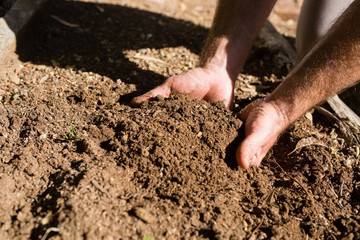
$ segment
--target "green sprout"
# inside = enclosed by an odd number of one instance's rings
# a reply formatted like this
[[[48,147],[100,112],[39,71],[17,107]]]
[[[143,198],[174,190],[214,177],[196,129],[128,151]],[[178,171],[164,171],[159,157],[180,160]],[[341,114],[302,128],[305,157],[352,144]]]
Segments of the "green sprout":
[[[147,235],[143,237],[143,240],[154,240],[154,239],[151,235]]]
[[[81,138],[77,136],[74,124],[70,124],[68,134],[67,132],[64,136],[64,140],[69,141],[80,141],[81,139]]]

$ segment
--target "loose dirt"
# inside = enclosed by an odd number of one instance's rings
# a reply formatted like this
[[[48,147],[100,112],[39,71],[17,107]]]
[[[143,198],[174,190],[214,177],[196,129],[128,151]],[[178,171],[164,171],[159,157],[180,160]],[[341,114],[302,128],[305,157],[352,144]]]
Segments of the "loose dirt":
[[[248,61],[236,83],[235,111],[228,110],[221,103],[213,104],[180,96],[157,100],[135,107],[130,104],[131,98],[152,88],[168,77],[194,67],[211,22],[216,2],[195,0],[109,1],[77,1],[49,0],[19,41],[17,52],[21,61],[15,68],[14,77],[1,79],[0,88],[0,239],[265,239],[360,239],[360,201],[359,146],[346,144],[336,127],[317,112],[311,112],[294,123],[284,134],[259,168],[241,170],[236,165],[235,150],[243,137],[242,123],[235,113],[252,100],[264,96],[277,86],[291,66],[284,61],[286,53],[255,46]],[[282,20],[274,25],[285,26],[286,22]]]

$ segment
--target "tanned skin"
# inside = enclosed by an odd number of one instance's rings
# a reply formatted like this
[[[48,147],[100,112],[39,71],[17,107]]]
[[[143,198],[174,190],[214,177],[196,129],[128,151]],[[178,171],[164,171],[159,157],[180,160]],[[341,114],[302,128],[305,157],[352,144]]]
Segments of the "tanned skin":
[[[360,20],[360,0],[355,0],[329,31],[309,52],[297,65],[279,86],[265,99],[254,101],[241,111],[241,117],[245,124],[245,138],[236,151],[236,156],[239,166],[246,168],[252,165],[258,166],[283,131],[294,121],[312,107],[338,92],[356,83],[360,78],[360,31],[358,27]],[[141,96],[134,98],[133,103],[138,104],[159,95],[166,97],[178,93],[188,94],[192,97],[206,100],[211,102],[222,101],[230,108],[233,100],[234,81],[242,67],[257,33],[266,19],[276,1],[270,0],[220,0],[209,36],[200,59],[199,67],[179,75],[167,79],[163,84]]]
[[[257,34],[263,25],[276,1],[272,0],[219,0],[217,9],[209,35],[201,54],[198,67],[182,74],[167,79],[163,84],[139,97],[133,98],[133,103],[138,104],[142,102],[153,98],[158,95],[165,97],[178,93],[187,94],[194,98],[202,99],[212,102],[223,101],[227,107],[231,107],[233,99],[234,82],[240,71],[251,48]]]

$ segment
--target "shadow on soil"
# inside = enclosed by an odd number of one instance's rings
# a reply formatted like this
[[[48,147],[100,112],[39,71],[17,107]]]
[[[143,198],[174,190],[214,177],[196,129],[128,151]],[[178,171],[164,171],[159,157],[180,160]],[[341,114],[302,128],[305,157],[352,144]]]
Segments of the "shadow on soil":
[[[199,55],[209,30],[193,23],[142,10],[121,6],[105,4],[58,0],[48,0],[32,21],[18,40],[17,54],[23,62],[30,61],[36,64],[41,64],[97,73],[115,80],[119,79],[128,84],[135,84],[139,90],[122,96],[122,103],[127,103],[134,97],[153,88],[165,80],[164,76],[148,71],[140,69],[136,64],[129,61],[125,54],[126,50],[153,49],[182,46],[194,53]],[[274,62],[267,59],[275,54],[263,49],[258,49],[254,47],[243,71],[255,75],[267,76],[274,72],[273,67],[266,66],[260,67],[261,71],[254,72],[252,68],[259,69],[260,59],[269,62]],[[280,69],[276,75],[282,76],[286,73]]]
[[[137,65],[129,61],[123,51],[150,48],[160,49],[161,48],[182,46],[197,54],[199,53],[207,34],[207,29],[182,20],[173,19],[162,15],[127,7],[111,5],[59,0],[49,0],[44,5],[42,9],[34,18],[27,29],[26,38],[19,38],[17,52],[22,62],[30,61],[36,64],[53,65],[77,70],[94,72],[103,76],[107,76],[114,80],[119,79],[124,82],[135,84],[137,88],[146,91],[163,81],[164,77],[153,72],[139,69]],[[64,24],[54,19],[56,17],[75,25]],[[136,94],[132,93],[129,99]]]

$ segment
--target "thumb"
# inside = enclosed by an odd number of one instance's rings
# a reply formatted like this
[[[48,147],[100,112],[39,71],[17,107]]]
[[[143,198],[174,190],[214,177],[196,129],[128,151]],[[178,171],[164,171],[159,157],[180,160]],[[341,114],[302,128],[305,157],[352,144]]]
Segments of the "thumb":
[[[132,99],[132,104],[137,105],[141,104],[142,102],[151,100],[155,98],[157,96],[161,96],[166,98],[170,96],[171,92],[170,90],[167,86],[161,85],[151,90],[144,94],[139,96]]]
[[[244,108],[238,113],[239,116],[242,121],[247,121],[245,120],[249,117],[248,116],[254,109],[255,108],[260,105],[260,104],[264,102],[264,99],[262,98],[260,99],[258,99],[253,101]]]
[[[261,155],[262,145],[261,140],[263,140],[265,136],[262,136],[265,134],[261,131],[251,131],[248,133],[246,133],[246,137],[238,148],[236,152],[236,158],[239,166],[245,169],[251,166],[252,165],[256,165],[256,163],[259,157],[261,157],[260,162],[264,156],[259,156]]]
[[[271,148],[275,143],[280,132],[276,129],[274,129],[272,125],[266,122],[265,125],[254,123],[245,123],[245,139],[238,148],[236,152],[236,158],[239,166],[245,169],[252,165],[259,166],[261,162]]]
[[[267,147],[263,145],[263,143],[258,139],[264,139],[264,138],[263,134],[259,134],[254,132],[245,138],[244,140],[238,148],[236,152],[236,158],[239,166],[245,169],[251,167],[249,166],[254,165],[259,166],[261,162],[261,161],[265,156],[267,152]]]
[[[245,169],[252,165],[259,166],[262,160],[275,142],[276,142],[278,133],[270,121],[267,121],[267,118],[261,118],[261,115],[256,115],[259,113],[255,111],[250,113],[245,123],[245,138],[241,144],[238,148],[236,152],[236,158],[239,166]]]

